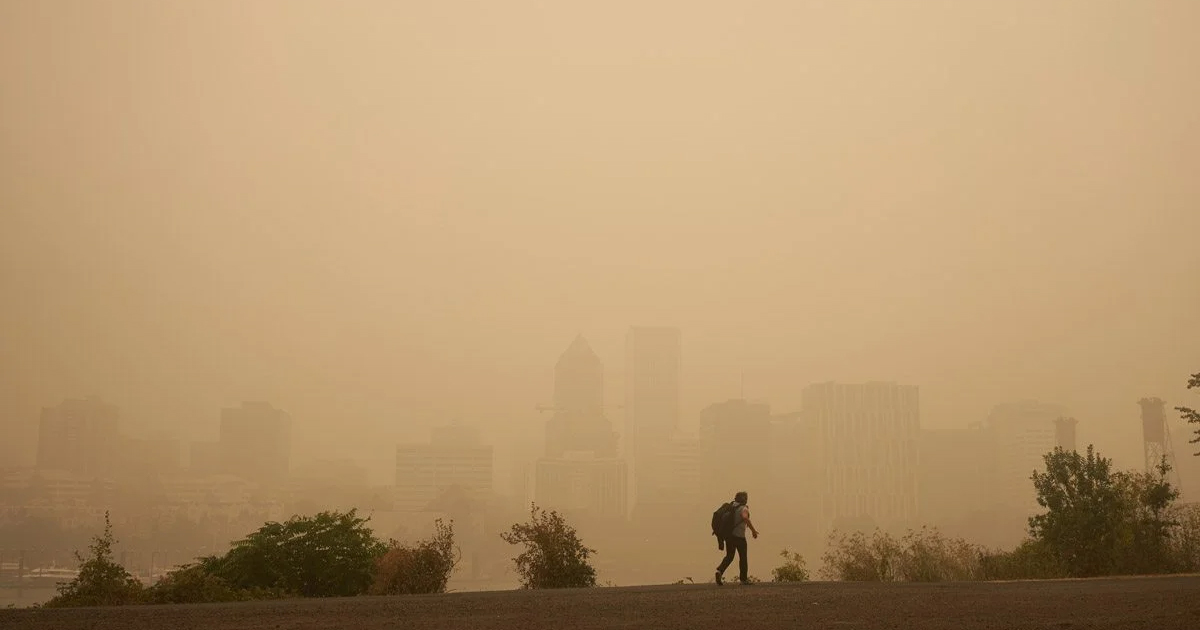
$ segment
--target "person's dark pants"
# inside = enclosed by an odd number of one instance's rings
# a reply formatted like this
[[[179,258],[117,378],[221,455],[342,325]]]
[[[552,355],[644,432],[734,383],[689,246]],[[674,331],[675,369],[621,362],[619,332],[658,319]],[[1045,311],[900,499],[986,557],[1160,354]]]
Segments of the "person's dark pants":
[[[745,583],[748,579],[747,539],[743,537],[731,536],[725,542],[726,556],[716,570],[722,575],[732,562],[736,551],[739,559],[740,580]]]

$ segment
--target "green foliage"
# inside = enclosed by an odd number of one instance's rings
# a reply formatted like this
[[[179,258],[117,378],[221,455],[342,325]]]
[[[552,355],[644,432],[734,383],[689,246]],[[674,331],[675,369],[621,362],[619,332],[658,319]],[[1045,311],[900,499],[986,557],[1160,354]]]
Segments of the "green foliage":
[[[1045,549],[1069,577],[1083,577],[1119,574],[1158,573],[1170,570],[1169,539],[1173,524],[1167,515],[1178,494],[1165,478],[1170,469],[1164,460],[1154,475],[1113,471],[1111,460],[1101,456],[1089,445],[1086,454],[1058,449],[1045,456],[1046,472],[1034,472],[1032,476],[1039,504],[1047,511],[1029,518],[1030,536]]]
[[[772,571],[772,582],[804,582],[809,580],[809,575],[804,558],[800,554],[784,549],[780,554],[783,559],[783,563]]]
[[[235,589],[223,579],[207,571],[203,564],[193,564],[180,567],[161,578],[157,583],[144,591],[142,602],[150,604],[171,604],[227,602],[263,599],[276,599],[290,596],[287,592],[278,590],[252,589]]]
[[[1187,423],[1192,424],[1200,425],[1200,411],[1184,406],[1180,406],[1175,409],[1180,412],[1181,416]],[[1191,374],[1187,387],[1190,390],[1194,388],[1200,388],[1200,373]],[[1196,436],[1188,442],[1192,444],[1200,443],[1200,427],[1195,429]],[[1200,451],[1193,454],[1200,457]]]
[[[583,545],[576,532],[557,511],[546,512],[532,505],[530,522],[513,524],[510,531],[501,534],[502,539],[512,545],[523,544],[526,549],[513,559],[523,588],[531,589],[592,587],[596,585],[596,572],[587,559],[596,551]]]
[[[235,590],[285,592],[304,597],[350,596],[366,593],[371,584],[376,560],[388,550],[387,544],[379,540],[366,525],[370,518],[358,517],[355,509],[346,513],[323,512],[311,517],[295,516],[283,523],[270,522],[234,545],[225,556],[203,558],[198,562],[203,571],[219,578]]]
[[[89,548],[92,555],[86,559],[76,551],[75,556],[80,563],[79,574],[74,580],[58,586],[58,595],[45,603],[45,607],[71,607],[116,606],[137,603],[143,589],[142,584],[112,559],[112,548],[115,543],[109,515],[106,511],[103,535],[94,538]]]
[[[869,538],[862,532],[845,533],[831,532],[827,549],[822,558],[823,564],[821,575],[827,579],[850,581],[894,582],[899,581],[930,582],[974,580],[980,575],[981,549],[961,539],[949,539],[933,528],[923,528],[916,531],[911,530],[899,539],[877,529]]]
[[[1066,572],[1054,555],[1050,553],[1044,544],[1037,541],[1027,539],[1011,551],[988,552],[980,554],[979,580],[992,580],[1052,579],[1066,577]]]
[[[454,543],[453,521],[446,523],[439,519],[434,523],[435,531],[433,536],[414,545],[403,545],[393,540],[389,549],[376,563],[373,582],[369,592],[374,595],[424,594],[445,592],[448,581],[459,560],[458,551]]]
[[[1172,571],[1186,573],[1200,572],[1200,505],[1194,504],[1180,506],[1173,506],[1171,512],[1171,518],[1175,525],[1171,533],[1169,554],[1172,559]]]

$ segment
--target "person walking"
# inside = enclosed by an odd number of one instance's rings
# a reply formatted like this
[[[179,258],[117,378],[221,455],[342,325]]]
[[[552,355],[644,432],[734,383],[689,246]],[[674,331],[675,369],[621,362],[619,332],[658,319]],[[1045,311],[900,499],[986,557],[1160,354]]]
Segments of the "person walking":
[[[749,529],[753,537],[757,540],[759,533],[751,520],[748,505],[748,493],[743,491],[736,494],[732,504],[733,518],[733,527],[729,536],[724,540],[726,556],[716,569],[715,580],[717,585],[724,585],[724,573],[731,563],[736,552],[739,560],[740,583],[748,586],[748,567],[746,530]]]

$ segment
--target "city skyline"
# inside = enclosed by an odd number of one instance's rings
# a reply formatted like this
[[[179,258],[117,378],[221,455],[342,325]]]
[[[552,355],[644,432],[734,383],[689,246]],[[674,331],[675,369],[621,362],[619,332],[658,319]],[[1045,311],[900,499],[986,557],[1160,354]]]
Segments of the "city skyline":
[[[617,452],[625,453],[624,449],[629,447],[625,440],[628,419],[623,412],[629,399],[626,392],[628,385],[624,379],[610,378],[615,374],[620,375],[626,373],[626,366],[619,361],[616,368],[601,364],[601,380],[618,383],[620,394],[614,394],[610,386],[603,396],[607,419],[622,444]],[[922,414],[922,428],[938,429],[955,429],[986,421],[989,415],[995,413],[997,406],[1009,405],[1044,406],[1055,410],[1051,415],[1067,409],[1066,405],[1023,397],[1013,397],[1006,401],[997,402],[989,406],[987,413],[979,417],[965,418],[955,424],[927,426]],[[356,459],[353,449],[333,452],[335,456],[348,456],[365,463],[371,471],[371,477],[377,481],[391,476],[393,468],[390,458],[366,455]],[[1115,457],[1121,466],[1136,467],[1139,461],[1140,449],[1129,447],[1127,442],[1109,442],[1099,441],[1098,445]],[[129,431],[128,420],[122,410],[122,433],[136,439],[156,439],[174,440],[184,443],[185,459],[190,449],[206,440],[187,440],[169,436],[164,437],[162,431],[153,429],[145,432]],[[432,417],[422,424],[416,426],[396,443],[419,440],[421,435],[447,423],[461,421],[461,415],[456,414],[449,416]],[[699,428],[702,408],[695,413],[680,413],[679,430],[683,436],[695,436]],[[318,450],[306,452],[299,449],[291,449],[290,456],[302,462],[312,462],[326,459],[331,453]],[[1097,432],[1096,419],[1088,418],[1077,431],[1077,442],[1082,440],[1086,443],[1090,439],[1088,434]],[[801,406],[798,402],[792,406],[776,405],[766,397],[757,396],[750,399],[770,402],[775,408],[789,412],[798,410]],[[493,428],[483,419],[476,419],[471,423],[484,435],[490,435]],[[1134,433],[1131,415],[1137,413],[1137,406],[1125,405],[1134,411],[1125,415],[1125,432]],[[101,400],[106,404],[112,404],[111,400],[102,396],[91,395],[87,397],[66,397],[66,400]],[[541,431],[542,419],[538,413],[530,412],[528,417],[537,431]],[[631,326],[626,331],[640,329],[679,331],[672,327],[645,327]],[[744,382],[738,382],[738,392],[725,398],[736,400],[745,388]],[[35,435],[30,446],[34,449],[29,455],[35,455],[40,441]],[[811,384],[828,381],[830,379],[815,379],[806,385],[794,387],[798,391]],[[492,440],[495,445],[505,446],[505,440]],[[628,360],[628,346],[626,342],[626,351],[620,355]],[[588,343],[584,341],[589,351],[595,354]],[[1168,413],[1168,423],[1174,418]],[[219,422],[211,427],[219,429]],[[520,444],[525,438],[516,438]],[[243,401],[232,406],[247,404]],[[576,339],[585,339],[580,335],[576,335]],[[36,463],[28,460],[25,465]],[[1136,433],[1136,438],[1140,440],[1140,433]],[[1053,437],[1046,437],[1052,443]],[[512,463],[505,461],[502,466]]]
[[[831,531],[883,529],[921,547],[926,526],[987,548],[971,560],[971,576],[1043,577],[1200,565],[1183,541],[1200,537],[1200,462],[1191,443],[1200,388],[1200,210],[1200,0],[1012,2],[894,2],[632,3],[312,2],[0,1],[0,540],[0,574],[16,552],[40,567],[70,566],[107,516],[139,576],[220,551],[266,523],[356,509],[383,541],[448,540],[435,523],[454,521],[462,571],[429,589],[512,585],[512,547],[533,504],[561,513],[595,554],[596,581],[644,585],[709,580],[710,514],[739,491],[748,492],[762,537],[749,543],[755,577],[795,551],[820,578]],[[1046,455],[1059,446],[1102,453],[1128,501],[1090,500],[1110,513],[1057,516],[1042,466],[1060,483],[1075,454]],[[1137,490],[1165,454],[1185,518],[1161,528],[1163,487]],[[1084,562],[1071,541],[1121,546]],[[386,564],[399,576],[416,557],[391,547]]]

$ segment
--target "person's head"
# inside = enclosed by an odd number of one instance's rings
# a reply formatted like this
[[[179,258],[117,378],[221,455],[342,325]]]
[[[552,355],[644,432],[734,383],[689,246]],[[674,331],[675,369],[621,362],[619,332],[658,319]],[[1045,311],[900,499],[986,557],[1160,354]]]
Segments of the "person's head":
[[[747,504],[748,500],[748,493],[744,491],[740,491],[735,494],[734,500],[735,502],[743,505]]]

